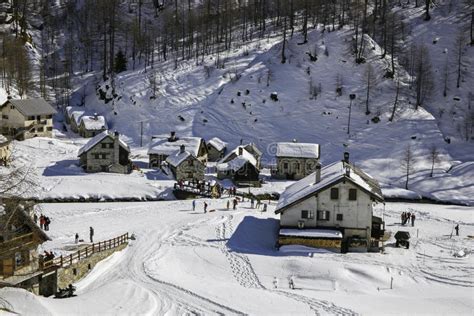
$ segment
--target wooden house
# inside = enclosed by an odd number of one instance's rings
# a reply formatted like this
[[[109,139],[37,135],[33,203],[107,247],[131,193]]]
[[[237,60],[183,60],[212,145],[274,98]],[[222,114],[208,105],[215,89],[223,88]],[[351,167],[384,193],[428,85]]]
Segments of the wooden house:
[[[181,145],[180,150],[168,156],[166,160],[166,163],[169,169],[177,181],[203,181],[206,166],[191,153],[185,149],[185,145]]]
[[[208,156],[208,160],[212,162],[216,162],[223,158],[226,152],[227,143],[216,137],[214,137],[207,142]]]
[[[366,251],[379,242],[372,230],[374,218],[373,213],[373,207],[375,203],[384,201],[378,182],[367,174],[350,163],[347,154],[345,160],[333,163],[313,173],[288,187],[281,195],[274,213],[281,215],[279,245],[298,244],[320,248],[335,248],[341,251],[354,251],[359,250]],[[339,236],[339,243],[333,240]]]
[[[39,136],[42,137],[52,137],[53,123],[53,116],[57,111],[43,99],[39,98],[40,99],[26,99],[22,100],[16,99],[10,99],[0,106],[1,115],[0,124],[1,131],[4,135],[8,135],[15,139],[22,140]]]
[[[80,159],[80,164],[86,172],[99,172],[124,173],[130,173],[132,169],[132,165],[129,158],[130,150],[128,145],[121,140],[118,132],[103,131],[88,141],[79,151],[78,156]]]
[[[161,168],[162,163],[166,161],[167,157],[179,151],[182,145],[184,145],[187,151],[194,155],[198,160],[204,164],[207,164],[208,155],[208,151],[204,140],[199,137],[177,137],[176,132],[171,132],[170,137],[158,136],[152,137],[152,142],[148,150],[149,160],[149,168]]]
[[[4,136],[0,134],[0,166],[6,166],[9,164],[11,157],[11,142]]]
[[[41,270],[40,257],[37,251],[39,246],[50,238],[38,227],[29,214],[31,206],[11,201],[7,202],[3,201],[0,204],[0,285],[20,287],[24,288],[38,294],[50,295],[54,293],[56,286],[56,275],[52,275],[52,280]]]
[[[231,179],[236,185],[247,186],[260,186],[259,175],[259,169],[257,166],[257,161],[255,157],[242,146],[239,146],[217,163],[217,175],[218,179]]]
[[[95,114],[91,116],[87,115],[83,115],[80,120],[79,129],[78,127],[80,137],[88,138],[93,137],[102,132],[108,129],[106,120],[104,116],[100,116],[95,113]]]
[[[320,156],[320,148],[319,144],[287,142],[281,142],[276,144],[276,169],[272,170],[272,177],[277,179],[298,180],[303,178],[316,171],[317,166],[321,163],[319,162]]]

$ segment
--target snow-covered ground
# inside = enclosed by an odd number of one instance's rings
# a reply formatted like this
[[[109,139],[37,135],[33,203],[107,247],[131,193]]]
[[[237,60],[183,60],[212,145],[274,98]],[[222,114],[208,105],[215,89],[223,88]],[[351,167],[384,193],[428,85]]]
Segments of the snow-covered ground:
[[[375,213],[384,217],[387,229],[394,233],[399,230],[408,230],[412,236],[410,249],[395,248],[393,237],[385,244],[385,254],[373,253],[326,254],[297,249],[281,252],[274,249],[278,227],[277,217],[273,215],[274,203],[266,214],[250,208],[249,202],[242,203],[236,211],[225,211],[226,200],[207,200],[214,212],[203,213],[201,199],[195,212],[191,211],[191,201],[120,203],[44,204],[41,210],[53,220],[49,234],[53,239],[42,246],[60,253],[73,244],[76,231],[82,237],[87,236],[89,226],[94,226],[97,239],[102,240],[127,232],[135,234],[137,238],[124,250],[99,263],[90,274],[77,283],[77,297],[61,300],[39,297],[18,289],[0,289],[0,305],[24,315],[105,314],[214,314],[270,314],[289,315],[330,314],[347,315],[356,313],[378,315],[382,314],[471,315],[474,308],[472,297],[474,282],[473,272],[474,258],[470,253],[474,246],[474,224],[472,207],[395,203],[379,206]],[[415,212],[417,219],[414,227],[400,227],[400,215],[402,211]],[[454,236],[453,228],[458,222],[460,226],[460,237]],[[294,280],[295,290],[288,289],[288,280],[292,276]],[[470,254],[464,257],[454,257],[461,249]],[[393,289],[389,288],[393,277]]]

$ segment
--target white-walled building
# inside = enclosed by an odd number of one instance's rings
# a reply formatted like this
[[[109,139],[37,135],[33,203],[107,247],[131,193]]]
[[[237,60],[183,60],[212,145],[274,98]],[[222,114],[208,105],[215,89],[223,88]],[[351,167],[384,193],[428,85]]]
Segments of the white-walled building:
[[[280,223],[281,229],[294,229],[299,231],[298,236],[293,239],[287,230],[284,237],[280,233],[279,244],[302,244],[317,247],[326,243],[312,240],[310,233],[304,238],[304,230],[324,229],[332,231],[338,231],[342,233],[342,247],[349,249],[359,242],[362,246],[368,249],[371,245],[373,217],[373,207],[375,203],[384,201],[378,182],[358,168],[349,163],[348,160],[333,163],[313,173],[290,186],[281,194],[275,213],[281,216]],[[324,241],[324,237],[319,239]]]

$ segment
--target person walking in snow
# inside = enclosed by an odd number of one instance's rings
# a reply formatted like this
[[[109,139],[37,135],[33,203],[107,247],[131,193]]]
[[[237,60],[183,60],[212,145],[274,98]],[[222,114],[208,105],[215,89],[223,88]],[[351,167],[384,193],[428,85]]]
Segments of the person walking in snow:
[[[45,218],[43,214],[41,214],[40,217],[40,228],[43,229],[44,229]]]
[[[192,202],[192,207],[193,213],[195,211],[196,203],[196,202],[194,199]]]
[[[49,231],[49,226],[51,222],[50,218],[45,216],[44,221],[44,230]]]
[[[265,204],[267,203],[263,204],[263,211],[261,212],[266,212],[267,210],[267,204]]]
[[[253,210],[254,206],[255,203],[253,198],[251,198],[251,207]]]
[[[230,200],[227,200],[227,204],[226,207],[228,211],[230,207]]]
[[[256,208],[259,209],[261,204],[261,203],[260,199],[257,199]]]
[[[402,212],[401,215],[401,225],[403,225],[404,224],[405,212]]]
[[[459,224],[457,224],[454,229],[455,229],[456,233],[456,236],[459,236]]]
[[[90,227],[90,242],[93,243],[94,230],[93,227]]]
[[[292,275],[289,279],[289,288],[293,290],[294,290],[294,280]]]
[[[77,232],[75,235],[75,243],[77,244],[79,241],[79,236]]]
[[[238,204],[237,199],[234,198],[233,201],[233,210],[236,210],[237,204]]]
[[[415,213],[412,213],[411,217],[411,221],[412,227],[414,227],[415,219]]]
[[[207,209],[208,205],[205,201],[203,205],[204,205],[204,213],[207,213]]]

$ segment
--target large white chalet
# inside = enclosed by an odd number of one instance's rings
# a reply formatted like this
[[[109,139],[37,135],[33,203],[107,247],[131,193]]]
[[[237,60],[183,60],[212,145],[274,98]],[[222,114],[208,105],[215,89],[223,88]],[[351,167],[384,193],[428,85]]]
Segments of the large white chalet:
[[[375,203],[384,201],[378,182],[370,176],[350,163],[346,153],[345,160],[333,163],[313,173],[290,186],[281,195],[275,213],[281,215],[280,224],[281,228],[279,238],[279,245],[296,244],[302,244],[308,246],[324,248],[335,248],[339,251],[363,250],[367,250],[377,242],[373,237],[380,238],[380,229],[372,231],[373,222],[379,218],[373,218],[373,207]]]

